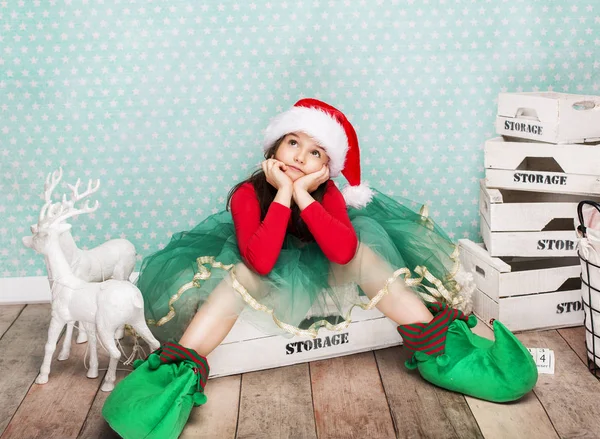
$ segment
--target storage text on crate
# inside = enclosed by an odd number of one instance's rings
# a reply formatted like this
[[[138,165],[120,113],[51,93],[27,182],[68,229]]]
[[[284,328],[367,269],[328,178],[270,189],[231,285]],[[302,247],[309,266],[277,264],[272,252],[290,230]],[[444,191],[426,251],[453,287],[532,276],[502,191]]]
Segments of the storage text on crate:
[[[289,343],[285,346],[286,351],[286,355],[296,354],[304,351],[308,351],[325,348],[337,345],[345,344],[349,342],[349,333],[341,333],[329,336],[320,337],[310,340],[300,341]]]
[[[537,250],[564,250],[568,251],[575,250],[575,242],[571,240],[565,239],[540,239],[537,243]]]
[[[505,134],[514,133],[512,132],[521,133],[529,133],[538,135],[542,136],[543,127],[535,124],[523,122],[517,122],[508,120],[504,120],[504,129],[508,132]],[[514,136],[518,137],[518,134]]]
[[[537,184],[558,185],[567,185],[567,180],[568,176],[564,175],[546,175],[534,173],[520,172],[515,172],[513,175],[514,183],[533,183]]]
[[[577,301],[558,303],[556,309],[556,314],[560,314],[572,312],[578,312],[583,310],[583,301],[581,300],[582,301]]]

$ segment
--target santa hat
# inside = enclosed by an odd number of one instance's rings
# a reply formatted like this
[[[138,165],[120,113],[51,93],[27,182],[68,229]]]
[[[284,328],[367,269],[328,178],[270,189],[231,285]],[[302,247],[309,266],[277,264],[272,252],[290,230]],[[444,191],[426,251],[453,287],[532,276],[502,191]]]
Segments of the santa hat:
[[[347,204],[353,207],[361,208],[367,205],[372,198],[373,192],[365,183],[361,184],[360,169],[360,154],[356,132],[343,113],[335,108],[319,100],[308,98],[299,101],[290,109],[278,115],[271,121],[266,129],[263,144],[263,150],[267,151],[280,137],[293,132],[302,132],[313,138],[327,153],[330,159],[329,166],[330,176],[335,177],[342,173],[349,183],[342,191]]]

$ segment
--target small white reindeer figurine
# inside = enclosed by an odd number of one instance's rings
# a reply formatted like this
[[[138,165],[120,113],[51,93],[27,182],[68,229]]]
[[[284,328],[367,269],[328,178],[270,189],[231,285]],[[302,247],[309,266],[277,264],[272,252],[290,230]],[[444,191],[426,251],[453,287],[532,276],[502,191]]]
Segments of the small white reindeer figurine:
[[[108,351],[110,356],[109,366],[101,391],[110,391],[114,388],[116,369],[121,354],[114,341],[115,330],[128,323],[146,341],[153,351],[161,346],[151,333],[145,322],[142,295],[138,288],[130,282],[119,280],[111,280],[95,283],[86,282],[75,275],[60,245],[60,236],[69,230],[71,226],[63,222],[72,216],[95,211],[99,205],[89,206],[89,199],[81,209],[75,209],[66,202],[63,196],[63,202],[54,204],[49,199],[41,209],[35,233],[30,237],[23,238],[24,244],[45,256],[48,272],[52,274],[52,310],[44,359],[35,383],[42,384],[47,383],[52,358],[61,330],[67,322],[82,321],[89,336],[90,364],[87,376],[93,378],[98,377],[97,336]]]
[[[109,279],[128,280],[135,267],[136,259],[136,251],[134,245],[126,239],[114,239],[107,241],[96,247],[88,250],[78,249],[69,229],[60,235],[60,244],[64,254],[75,275],[83,280],[90,282],[101,282]],[[86,191],[79,193],[80,182],[79,178],[74,186],[68,185],[71,190],[71,199],[62,198],[67,207],[74,208],[76,203],[96,192],[99,188],[100,181],[98,180],[94,183],[90,180]],[[52,193],[62,178],[62,167],[47,175],[44,192],[44,202],[50,202]],[[69,357],[73,328],[73,321],[68,324],[59,360],[65,360]],[[82,343],[88,340],[85,331],[80,324],[77,343]],[[116,332],[117,339],[122,337],[122,328]],[[36,233],[37,225],[31,225],[31,233]],[[50,286],[52,286],[52,277],[49,271]]]

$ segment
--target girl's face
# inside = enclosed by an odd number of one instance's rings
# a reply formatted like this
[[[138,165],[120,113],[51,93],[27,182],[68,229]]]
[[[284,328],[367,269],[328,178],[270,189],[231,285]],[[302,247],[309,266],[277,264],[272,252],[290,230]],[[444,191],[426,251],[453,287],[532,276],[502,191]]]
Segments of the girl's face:
[[[286,135],[277,150],[273,158],[284,163],[287,167],[286,174],[294,181],[305,175],[321,170],[323,165],[329,163],[329,158],[325,150],[318,145],[311,137],[302,132],[295,132]]]

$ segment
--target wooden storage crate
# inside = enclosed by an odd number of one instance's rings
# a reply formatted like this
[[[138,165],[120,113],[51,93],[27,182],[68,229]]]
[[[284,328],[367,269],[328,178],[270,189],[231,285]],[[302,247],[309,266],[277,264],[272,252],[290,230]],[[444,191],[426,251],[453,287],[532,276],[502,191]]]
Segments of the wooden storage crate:
[[[501,321],[511,330],[516,331],[546,328],[553,328],[582,325],[583,321],[583,309],[580,289],[581,285],[580,276],[581,271],[578,258],[494,258],[480,245],[462,238],[459,242],[461,253],[461,259],[465,270],[473,272],[477,288],[473,296],[474,313],[491,328],[494,319]]]
[[[291,338],[275,335],[266,335],[242,320],[238,320],[224,341],[207,357],[210,367],[210,377],[217,377],[283,366],[310,361],[352,354],[401,344],[402,340],[396,329],[395,323],[387,318],[377,309],[366,311],[356,307],[352,312],[353,321],[345,330],[334,332],[324,329],[320,330],[317,338],[295,337]]]
[[[485,186],[485,181],[481,179],[479,205],[481,220],[481,232],[487,249],[491,256],[541,256],[576,256],[576,246],[577,240],[574,221],[578,202],[585,198],[599,201],[600,198],[588,197],[580,195],[542,193],[489,188]]]
[[[480,182],[480,196],[479,203],[480,213],[489,225],[492,232],[504,232],[508,231],[533,232],[560,229],[574,229],[574,220],[577,214],[576,208],[580,200],[587,199],[600,202],[600,197],[591,197],[580,195],[522,191],[492,188],[486,187],[483,178]]]
[[[492,233],[489,225],[482,215],[480,223],[480,230],[485,245],[489,252],[490,256],[497,257],[501,256],[506,257],[563,257],[576,256],[577,252],[576,247],[577,242],[575,232],[566,230],[556,230],[533,232],[517,232],[513,231]]]
[[[600,141],[600,97],[551,92],[526,92],[524,93],[500,93],[498,97],[498,106],[496,124],[496,133],[503,135],[554,143],[578,143]]]
[[[512,138],[496,137],[485,142],[485,168],[486,186],[492,188],[500,188],[527,191],[546,192],[558,194],[567,194],[600,195],[600,143],[581,145],[577,144],[563,145],[557,145],[526,141]]]

